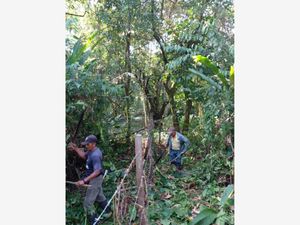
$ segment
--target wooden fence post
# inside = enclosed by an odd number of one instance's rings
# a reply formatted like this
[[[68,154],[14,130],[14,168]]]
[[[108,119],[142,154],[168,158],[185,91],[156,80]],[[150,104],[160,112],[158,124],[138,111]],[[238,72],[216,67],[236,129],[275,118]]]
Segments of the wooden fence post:
[[[138,207],[138,213],[140,221],[140,225],[147,225],[148,223],[146,213],[145,204],[146,200],[145,185],[144,186],[145,179],[143,179],[143,166],[144,166],[142,150],[142,135],[140,134],[136,134],[135,137],[135,144],[136,164],[136,177],[138,197],[137,201]]]

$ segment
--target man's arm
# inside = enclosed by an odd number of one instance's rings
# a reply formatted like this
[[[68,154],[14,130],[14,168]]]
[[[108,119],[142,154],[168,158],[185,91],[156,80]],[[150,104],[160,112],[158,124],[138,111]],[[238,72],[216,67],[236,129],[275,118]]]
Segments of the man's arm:
[[[88,182],[96,177],[100,174],[100,170],[97,170],[95,171],[87,177],[83,179],[84,183],[88,183]]]
[[[183,150],[184,152],[188,150],[187,149],[190,144],[190,143],[189,139],[184,136],[185,135],[180,135],[179,139],[180,137],[180,141],[184,142],[184,146]]]
[[[95,171],[87,177],[82,180],[77,181],[76,184],[78,186],[79,186],[83,185],[87,183],[91,180],[98,176],[100,174],[100,170],[97,170]]]
[[[86,160],[86,154],[83,150],[82,148],[78,148],[74,143],[70,143],[68,146],[68,149],[72,151],[75,151],[79,157],[85,160]]]

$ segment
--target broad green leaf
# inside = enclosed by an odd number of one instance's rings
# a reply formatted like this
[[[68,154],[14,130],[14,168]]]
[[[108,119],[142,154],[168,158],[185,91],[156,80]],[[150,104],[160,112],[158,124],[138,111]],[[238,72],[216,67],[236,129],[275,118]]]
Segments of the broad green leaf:
[[[203,79],[210,83],[212,85],[216,87],[217,89],[222,90],[222,87],[216,82],[211,78],[205,75],[200,72],[193,69],[189,69],[189,71],[198,75]]]
[[[176,213],[178,217],[183,217],[187,215],[188,214],[187,209],[179,207],[177,209],[176,207],[175,213]]]
[[[167,219],[164,219],[160,221],[162,225],[170,225],[171,223],[171,221]]]
[[[171,214],[172,216],[173,211],[169,208],[165,208],[161,213],[164,218],[166,219],[170,218]]]
[[[137,212],[136,211],[136,207],[133,207],[132,211],[131,212],[130,221],[134,221],[136,218]]]
[[[190,224],[191,225],[210,225],[214,222],[217,217],[217,213],[214,209],[208,208],[204,208],[193,220]]]
[[[76,43],[73,48],[72,53],[68,59],[67,61],[67,65],[70,65],[78,61],[85,51],[87,47],[88,46],[84,44],[83,45],[82,40],[79,39]]]
[[[87,38],[85,42],[80,39],[76,42],[74,46],[71,54],[67,61],[67,65],[70,65],[78,61],[83,57],[85,57],[86,58],[81,60],[82,65],[89,55],[90,52],[85,52],[88,50],[92,43],[92,41],[96,35],[98,33],[96,32]],[[94,45],[91,47],[93,48],[96,46]],[[97,41],[96,45],[98,43]]]
[[[229,85],[228,84],[227,80],[226,80],[225,76],[214,63],[211,62],[207,57],[200,55],[195,55],[197,56],[193,56],[194,62],[199,62],[204,66],[209,69],[212,74],[213,75],[217,75],[218,77],[225,86]]]
[[[227,203],[228,203],[229,206],[233,206],[234,204],[234,199],[230,199],[232,198],[228,199]]]
[[[232,195],[233,191],[233,185],[231,184],[232,185],[228,185],[224,191],[222,197],[221,196],[221,200],[220,202],[221,206],[225,206],[224,205],[230,196]]]

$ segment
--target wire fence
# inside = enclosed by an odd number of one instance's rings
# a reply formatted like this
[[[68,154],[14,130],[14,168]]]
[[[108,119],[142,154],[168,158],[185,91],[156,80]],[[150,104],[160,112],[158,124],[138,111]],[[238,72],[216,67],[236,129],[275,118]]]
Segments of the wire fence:
[[[93,225],[98,224],[109,206],[113,203],[113,214],[114,224],[120,225],[127,224],[131,225],[136,218],[140,219],[139,220],[139,224],[145,225],[148,224],[147,219],[147,199],[148,185],[151,184],[151,178],[148,176],[152,176],[153,170],[154,161],[151,154],[149,154],[149,148],[147,153],[146,152],[145,147],[142,143],[142,137],[139,133],[135,135],[136,140],[139,139],[135,144],[135,156],[130,163],[126,170],[115,191],[100,214],[96,219]],[[136,176],[136,185],[134,186],[129,182],[124,182],[129,175]],[[136,165],[135,174],[133,173],[134,169],[134,165]],[[144,154],[148,154],[146,156]]]

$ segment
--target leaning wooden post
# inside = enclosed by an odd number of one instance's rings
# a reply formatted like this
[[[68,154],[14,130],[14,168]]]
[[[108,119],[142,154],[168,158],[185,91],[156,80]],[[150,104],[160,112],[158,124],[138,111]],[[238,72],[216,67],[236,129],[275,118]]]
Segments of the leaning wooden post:
[[[140,134],[136,134],[135,139],[135,144],[136,164],[136,173],[137,191],[138,195],[137,197],[138,213],[140,220],[140,225],[148,225],[145,207],[146,196],[145,195],[145,189],[143,175],[143,166],[144,166],[142,150],[142,135]]]

